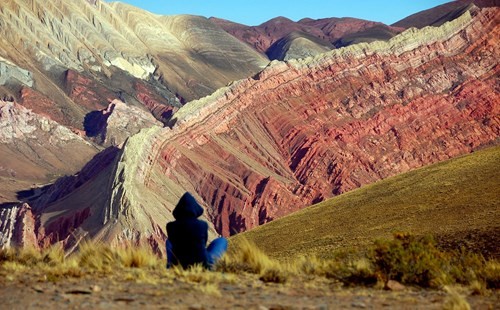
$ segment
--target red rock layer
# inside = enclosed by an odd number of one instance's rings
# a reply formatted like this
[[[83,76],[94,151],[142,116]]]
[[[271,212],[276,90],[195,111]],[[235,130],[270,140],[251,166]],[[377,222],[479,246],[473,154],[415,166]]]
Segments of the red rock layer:
[[[100,82],[85,76],[73,70],[67,70],[65,78],[65,82],[66,92],[71,99],[83,107],[88,111],[99,110],[106,108],[108,104],[112,102],[112,100],[116,98],[116,94],[100,84]]]
[[[22,205],[0,209],[0,249],[12,247],[38,247],[35,231],[36,222],[30,206],[27,204],[20,204]]]
[[[444,28],[422,32],[411,31],[389,44],[362,45],[334,52],[303,62],[275,63],[253,79],[240,81],[229,88],[201,101],[188,104],[185,108],[199,104],[205,106],[195,114],[179,112],[177,125],[164,133],[161,151],[152,167],[177,184],[183,184],[186,190],[196,191],[203,199],[217,230],[224,235],[245,230],[327,198],[372,182],[432,163],[470,152],[477,148],[497,142],[500,131],[498,80],[500,52],[498,41],[500,34],[499,9],[490,9],[476,15],[472,21],[462,20],[458,28],[447,34]],[[146,178],[148,186],[157,186],[154,180]]]
[[[136,91],[136,96],[139,101],[153,114],[155,118],[163,122],[167,122],[175,112],[178,108],[165,104],[165,97],[162,97],[153,90],[145,83],[141,81],[137,81],[134,88]]]

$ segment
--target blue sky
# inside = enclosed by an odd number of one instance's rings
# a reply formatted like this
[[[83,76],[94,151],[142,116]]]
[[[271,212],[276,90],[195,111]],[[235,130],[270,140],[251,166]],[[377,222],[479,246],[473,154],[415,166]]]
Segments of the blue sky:
[[[354,17],[391,24],[411,14],[451,1],[451,0],[325,0],[307,0],[303,1],[289,0],[123,0],[121,1],[155,13],[164,15],[187,14],[200,15],[208,17],[213,16],[226,19],[248,25],[258,25],[274,17],[284,16],[296,21],[305,17],[316,18],[333,17]]]

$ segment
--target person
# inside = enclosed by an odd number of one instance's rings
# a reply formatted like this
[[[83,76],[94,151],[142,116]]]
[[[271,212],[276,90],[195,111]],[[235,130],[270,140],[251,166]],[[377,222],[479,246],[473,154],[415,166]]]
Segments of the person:
[[[175,221],[167,223],[166,227],[168,238],[166,241],[167,263],[167,269],[175,265],[181,265],[184,269],[196,264],[200,264],[209,269],[213,269],[215,264],[227,250],[227,240],[222,237],[217,238],[211,242],[207,249],[206,247],[208,235],[208,223],[197,218],[203,214],[203,209],[189,192],[186,192],[180,199],[173,211]]]

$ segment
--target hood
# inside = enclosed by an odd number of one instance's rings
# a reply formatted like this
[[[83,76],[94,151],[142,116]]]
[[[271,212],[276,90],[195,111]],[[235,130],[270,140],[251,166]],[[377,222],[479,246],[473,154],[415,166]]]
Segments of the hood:
[[[200,217],[203,213],[203,209],[197,202],[193,196],[187,191],[180,199],[173,211],[173,215],[176,220],[182,219],[195,218]]]

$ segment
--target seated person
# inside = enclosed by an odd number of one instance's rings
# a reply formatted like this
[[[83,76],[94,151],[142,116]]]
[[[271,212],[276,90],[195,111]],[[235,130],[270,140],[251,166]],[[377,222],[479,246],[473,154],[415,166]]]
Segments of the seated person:
[[[211,269],[227,250],[227,240],[221,237],[212,241],[210,245],[206,248],[208,233],[208,224],[204,221],[196,219],[203,214],[203,209],[189,192],[186,192],[181,198],[173,211],[173,215],[176,220],[168,223],[166,227],[168,236],[166,241],[167,261],[167,268],[179,264],[184,268],[197,264],[200,264],[207,268]]]

